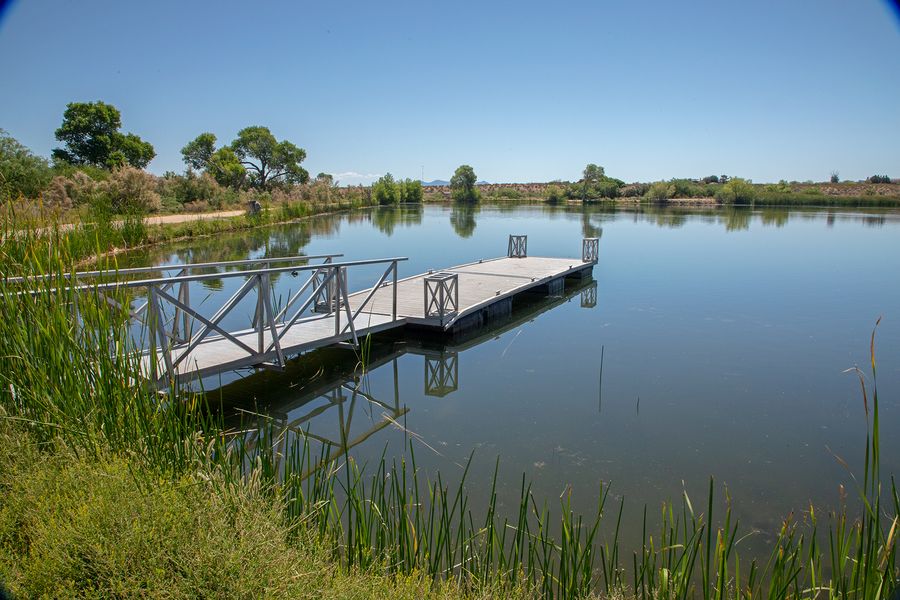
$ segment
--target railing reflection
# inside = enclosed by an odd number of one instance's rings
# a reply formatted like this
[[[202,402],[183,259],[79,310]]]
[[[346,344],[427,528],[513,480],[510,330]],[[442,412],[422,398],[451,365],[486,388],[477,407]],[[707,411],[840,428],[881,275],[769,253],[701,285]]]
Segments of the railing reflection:
[[[302,358],[282,372],[262,372],[239,379],[211,393],[223,404],[236,408],[234,430],[244,432],[242,442],[245,448],[254,448],[259,444],[275,442],[278,446],[274,453],[278,460],[283,460],[291,441],[302,435],[311,443],[318,445],[324,450],[303,474],[307,475],[327,462],[340,458],[390,426],[407,436],[406,417],[424,397],[447,399],[459,390],[461,374],[460,356],[470,349],[526,324],[541,314],[578,297],[582,308],[596,306],[597,282],[589,279],[572,283],[561,297],[535,299],[518,307],[508,319],[492,327],[448,339],[438,337],[413,341],[389,341],[372,345],[366,359],[365,369],[360,369],[359,356],[351,350],[331,348]],[[406,355],[422,356],[422,386],[420,396],[401,385],[400,362]],[[261,427],[247,422],[248,414],[260,419],[271,429],[260,438]],[[257,406],[261,397],[269,401],[265,407]],[[401,388],[406,390],[407,398],[401,400]],[[410,362],[402,361],[408,370]]]

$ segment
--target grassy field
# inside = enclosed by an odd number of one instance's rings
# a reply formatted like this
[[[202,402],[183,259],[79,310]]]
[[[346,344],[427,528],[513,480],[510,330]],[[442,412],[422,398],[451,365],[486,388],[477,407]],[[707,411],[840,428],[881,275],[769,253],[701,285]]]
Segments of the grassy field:
[[[870,379],[862,379],[860,410],[867,414],[868,432],[857,464],[858,489],[850,490],[845,507],[827,514],[811,513],[803,522],[786,515],[766,560],[752,561],[740,556],[745,529],[731,516],[729,499],[712,480],[706,498],[678,497],[662,509],[660,527],[644,531],[637,554],[620,553],[619,524],[623,505],[611,502],[608,488],[599,490],[594,513],[574,515],[567,494],[551,505],[533,495],[523,475],[518,506],[499,511],[494,493],[486,506],[471,506],[465,480],[455,486],[422,478],[411,449],[409,461],[357,465],[350,456],[314,453],[303,435],[285,438],[265,419],[231,430],[201,396],[174,388],[164,397],[142,382],[124,316],[94,292],[65,290],[64,276],[85,246],[62,243],[17,223],[0,253],[0,493],[0,577],[16,597],[476,597],[801,598],[888,598],[898,586],[897,540],[900,498],[891,478],[880,472],[880,427],[873,332]],[[51,275],[23,286],[8,281],[8,275]]]

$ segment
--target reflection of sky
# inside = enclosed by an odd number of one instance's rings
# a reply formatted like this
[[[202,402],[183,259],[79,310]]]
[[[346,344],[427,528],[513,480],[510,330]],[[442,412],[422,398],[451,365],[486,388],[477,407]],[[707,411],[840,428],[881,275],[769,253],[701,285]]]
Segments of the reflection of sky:
[[[640,506],[678,498],[684,481],[695,500],[703,498],[709,476],[727,484],[743,521],[768,530],[792,509],[802,510],[810,502],[828,506],[837,498],[837,484],[848,479],[830,452],[857,464],[863,448],[865,424],[858,382],[842,370],[867,361],[868,337],[878,315],[885,316],[877,337],[885,472],[897,471],[900,447],[888,430],[900,420],[900,282],[900,220],[897,215],[838,215],[831,219],[823,213],[713,215],[638,215],[627,213],[588,215],[589,223],[602,227],[596,308],[583,309],[578,297],[459,354],[459,389],[440,399],[423,394],[424,357],[409,353],[398,358],[400,399],[409,410],[403,423],[432,448],[417,446],[417,463],[430,473],[437,469],[449,480],[474,448],[477,455],[468,479],[477,496],[489,482],[495,459],[501,457],[501,500],[513,501],[523,471],[533,478],[538,496],[553,504],[566,484],[574,484],[579,510],[591,512],[599,481],[613,481],[613,492]],[[313,254],[343,251],[348,259],[401,255],[411,257],[400,268],[403,275],[505,253],[508,232],[527,233],[530,255],[577,256],[584,224],[582,214],[528,209],[507,213],[482,208],[471,236],[462,240],[449,225],[450,209],[428,206],[421,223],[394,227],[389,236],[365,221],[340,224],[339,235],[314,236],[302,251]],[[387,443],[389,459],[402,454],[407,437],[389,426],[353,450],[362,459],[377,459]],[[393,370],[390,364],[372,371],[365,381],[374,398],[393,400]],[[334,434],[333,409],[309,422]],[[362,431],[385,411],[376,407],[353,424]],[[351,275],[351,287],[360,286],[379,273]],[[602,407],[598,406],[601,346],[604,350]],[[214,243],[228,244],[228,235]]]

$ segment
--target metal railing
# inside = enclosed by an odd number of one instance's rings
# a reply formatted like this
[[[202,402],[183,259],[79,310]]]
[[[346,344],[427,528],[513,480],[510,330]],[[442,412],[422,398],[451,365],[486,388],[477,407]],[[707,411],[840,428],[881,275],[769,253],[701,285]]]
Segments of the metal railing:
[[[458,273],[438,272],[424,276],[424,314],[426,318],[435,316],[439,318],[442,326],[446,317],[457,313],[459,309],[459,296]]]
[[[240,362],[247,366],[274,364],[283,367],[285,360],[285,337],[290,330],[309,321],[333,320],[333,336],[325,336],[330,342],[349,336],[355,345],[359,343],[355,321],[369,304],[378,289],[393,283],[391,321],[397,321],[396,285],[398,276],[398,263],[408,259],[403,257],[340,262],[332,262],[333,255],[296,257],[184,265],[184,271],[223,266],[294,262],[324,257],[323,264],[289,265],[213,273],[190,274],[134,280],[84,284],[26,292],[30,294],[70,291],[92,293],[102,302],[127,313],[131,319],[144,325],[149,335],[138,351],[146,355],[149,379],[159,384],[177,379],[180,367],[186,364],[203,341],[223,340],[247,354]],[[191,303],[190,283],[239,278],[245,281],[209,316],[202,313],[199,306]],[[361,302],[351,307],[347,282],[349,270],[369,265],[386,265],[376,283]],[[278,312],[274,310],[272,277],[285,272],[294,276],[308,272],[307,279]],[[223,321],[235,312],[241,301],[255,293],[256,300],[249,328],[225,328]],[[329,293],[341,300],[326,314],[313,314],[307,311],[317,300],[321,302]],[[131,289],[146,289],[146,302],[135,309],[119,292]],[[142,272],[157,271],[162,267],[141,268]],[[164,306],[170,309],[171,317],[167,316]],[[160,366],[165,370],[161,377]]]
[[[596,264],[599,259],[599,238],[583,238],[582,249],[582,262]]]
[[[527,257],[527,235],[513,235],[509,235],[508,248],[508,252],[507,256],[511,258],[523,258]]]

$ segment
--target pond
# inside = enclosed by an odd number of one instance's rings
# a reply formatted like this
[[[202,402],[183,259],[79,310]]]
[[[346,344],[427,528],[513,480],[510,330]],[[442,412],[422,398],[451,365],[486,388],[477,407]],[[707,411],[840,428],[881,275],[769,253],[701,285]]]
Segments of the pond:
[[[591,282],[569,286],[562,297],[518,302],[512,317],[465,339],[415,343],[401,336],[378,341],[362,376],[357,368],[361,357],[349,350],[328,349],[304,356],[283,373],[245,371],[207,382],[229,405],[262,411],[288,426],[350,448],[359,462],[401,459],[413,446],[417,465],[427,474],[439,472],[451,486],[474,451],[467,482],[474,506],[486,499],[497,458],[499,501],[509,507],[517,501],[523,472],[532,481],[536,499],[558,510],[559,496],[571,486],[574,508],[586,514],[595,510],[600,483],[611,484],[611,498],[625,498],[624,537],[638,543],[644,505],[653,516],[665,499],[678,502],[685,489],[696,506],[704,506],[710,478],[726,486],[743,525],[760,533],[744,543],[751,554],[762,549],[787,515],[837,507],[841,482],[852,492],[852,481],[837,456],[860,472],[867,420],[857,377],[844,371],[857,364],[867,372],[869,338],[877,317],[884,316],[876,337],[881,408],[883,471],[892,474],[900,464],[900,444],[894,430],[900,421],[900,214],[893,212],[704,210],[519,207],[462,208],[432,205],[366,210],[205,239],[127,256],[128,266],[308,254],[342,253],[347,260],[401,256],[400,277],[505,254],[508,233],[527,234],[530,256],[580,257],[582,237],[600,237],[600,257]],[[372,283],[373,276],[350,281],[351,291]]]

